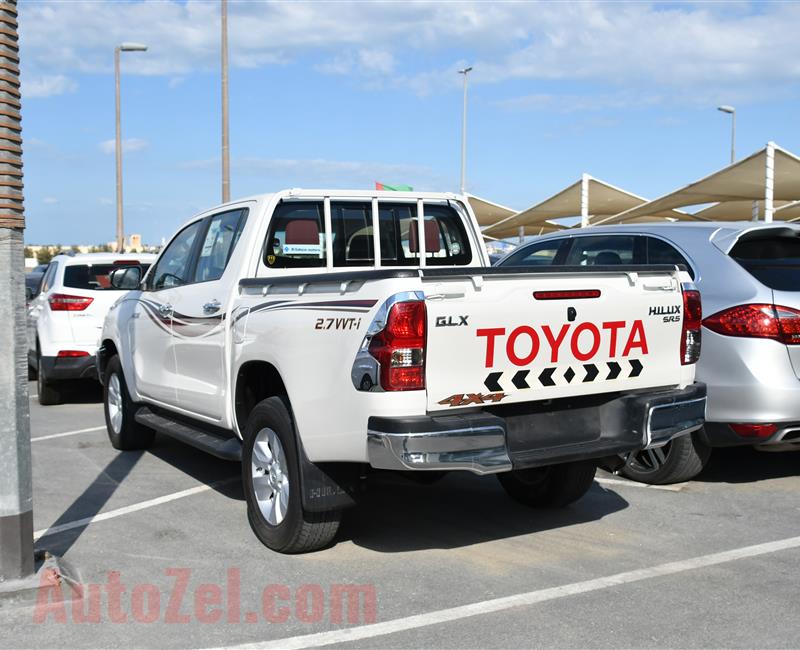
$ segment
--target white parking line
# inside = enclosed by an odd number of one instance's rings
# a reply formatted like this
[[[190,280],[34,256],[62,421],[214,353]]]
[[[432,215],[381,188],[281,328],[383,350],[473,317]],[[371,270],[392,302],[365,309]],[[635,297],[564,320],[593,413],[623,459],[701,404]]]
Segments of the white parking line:
[[[210,484],[198,486],[174,493],[112,510],[89,517],[83,518],[34,532],[34,542],[40,538],[76,528],[84,527],[91,524],[125,515],[210,490],[239,479],[232,478]]]
[[[659,490],[677,492],[682,490],[690,484],[688,482],[678,483],[670,485],[654,485],[641,483],[627,480],[610,478],[596,477],[595,481],[600,484],[607,485],[616,485],[621,486],[643,488]]]
[[[259,642],[226,647],[230,648],[247,649],[251,648],[288,650],[324,646],[339,643],[346,643],[459,620],[522,606],[528,606],[557,599],[665,576],[800,547],[800,536],[658,565],[599,578],[485,601],[374,624],[285,638],[267,642]]]
[[[101,426],[66,432],[61,433],[53,434],[31,438],[31,442],[46,440],[70,436],[79,434],[86,433],[94,432],[107,429],[105,425]]]

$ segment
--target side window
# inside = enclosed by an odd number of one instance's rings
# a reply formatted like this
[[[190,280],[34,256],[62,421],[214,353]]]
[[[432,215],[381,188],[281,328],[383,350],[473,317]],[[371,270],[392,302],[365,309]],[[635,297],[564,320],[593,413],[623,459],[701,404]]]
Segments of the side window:
[[[53,286],[58,267],[58,262],[52,262],[48,267],[43,277],[40,288],[39,293],[44,293],[48,291]]]
[[[693,280],[694,278],[694,271],[683,255],[679,252],[670,244],[663,240],[652,237],[647,237],[648,264],[684,265],[687,269]]]
[[[642,264],[644,257],[640,249],[642,244],[640,237],[624,235],[603,235],[601,236],[582,236],[573,238],[571,247],[566,258],[566,265],[595,265],[604,266],[609,265]]]
[[[527,266],[532,267],[553,265],[560,250],[564,244],[564,240],[551,240],[537,243],[522,247],[520,250],[516,251],[503,262],[502,266]]]
[[[217,280],[222,276],[246,221],[247,210],[236,210],[215,215],[210,218],[209,223],[199,254],[193,278],[193,282],[201,282]]]
[[[193,253],[195,241],[202,227],[203,220],[198,220],[183,229],[169,244],[159,259],[148,280],[148,287],[152,290],[158,290],[187,284],[190,280]]]
[[[291,201],[280,203],[276,208],[272,217],[264,251],[264,263],[271,268],[310,268],[326,266],[325,229],[324,224],[323,203],[316,201]]]

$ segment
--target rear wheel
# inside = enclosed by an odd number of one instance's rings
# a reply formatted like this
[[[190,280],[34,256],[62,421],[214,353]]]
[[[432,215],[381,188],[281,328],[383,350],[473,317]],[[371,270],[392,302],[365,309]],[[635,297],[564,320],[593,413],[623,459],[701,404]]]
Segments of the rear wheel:
[[[537,468],[517,470],[497,475],[499,482],[510,496],[523,504],[535,507],[554,508],[564,507],[580,499],[591,487],[596,471],[596,465],[590,461],[581,461]]]
[[[131,400],[125,380],[120,361],[118,356],[114,356],[107,364],[103,389],[104,412],[109,440],[114,448],[120,450],[135,450],[146,449],[152,444],[154,437],[154,431],[136,422],[135,417],[136,406]]]
[[[669,484],[690,480],[700,473],[710,457],[711,449],[701,441],[693,433],[676,438],[662,447],[651,449],[643,450],[631,455],[626,465],[621,471],[622,475],[632,480],[650,484]]]
[[[41,405],[55,405],[60,404],[62,400],[61,391],[58,385],[47,377],[45,368],[43,364],[41,355],[37,355],[37,384],[38,400]]]
[[[263,544],[273,550],[284,553],[301,553],[317,550],[330,544],[338,531],[341,515],[341,511],[309,512],[303,508],[300,483],[299,455],[292,418],[284,401],[278,397],[270,397],[257,404],[248,418],[242,453],[242,475],[249,522],[254,533]]]

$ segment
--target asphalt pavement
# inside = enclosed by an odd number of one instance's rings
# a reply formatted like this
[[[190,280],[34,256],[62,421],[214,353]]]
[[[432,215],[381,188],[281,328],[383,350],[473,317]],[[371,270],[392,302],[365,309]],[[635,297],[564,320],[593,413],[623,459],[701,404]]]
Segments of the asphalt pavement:
[[[37,607],[0,607],[0,647],[211,647],[228,646],[408,648],[525,647],[797,647],[798,583],[800,560],[800,453],[762,453],[751,449],[715,450],[708,468],[696,480],[666,489],[646,487],[601,473],[589,493],[572,507],[556,511],[536,511],[510,501],[494,478],[455,473],[428,487],[391,474],[373,476],[363,505],[347,512],[336,545],[302,557],[279,555],[260,545],[248,526],[237,465],[218,460],[159,435],[148,452],[116,452],[107,441],[98,387],[78,385],[62,406],[41,407],[31,398],[36,546],[64,558],[79,574],[84,600],[73,598],[71,589],[42,588]]]

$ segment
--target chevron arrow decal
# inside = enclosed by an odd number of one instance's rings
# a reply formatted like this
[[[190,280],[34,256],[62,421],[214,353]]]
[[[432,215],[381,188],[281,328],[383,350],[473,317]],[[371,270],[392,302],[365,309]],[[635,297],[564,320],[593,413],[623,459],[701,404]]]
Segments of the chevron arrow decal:
[[[583,380],[584,383],[593,382],[599,374],[599,370],[596,365],[592,364],[586,364],[583,366],[586,372],[586,376]]]
[[[484,384],[488,390],[494,392],[498,392],[503,390],[498,381],[502,375],[502,372],[493,372],[488,375],[485,380]]]
[[[621,366],[616,362],[611,361],[607,363],[609,369],[609,373],[606,379],[611,380],[616,379],[620,374],[621,370]]]
[[[633,359],[628,361],[631,367],[631,371],[628,377],[638,377],[641,373],[643,369],[642,363],[639,360]]]
[[[512,379],[512,382],[515,387],[519,389],[526,389],[530,387],[526,380],[529,370],[521,370],[516,373]]]
[[[538,378],[540,382],[543,386],[555,386],[555,381],[551,378],[556,369],[555,367],[551,368],[547,368],[541,372]]]

